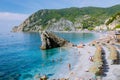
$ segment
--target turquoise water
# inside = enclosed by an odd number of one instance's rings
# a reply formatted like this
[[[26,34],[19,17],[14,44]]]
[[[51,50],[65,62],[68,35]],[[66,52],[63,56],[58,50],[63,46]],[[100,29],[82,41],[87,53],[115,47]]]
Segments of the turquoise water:
[[[68,73],[67,64],[69,63],[72,65],[74,65],[78,58],[77,57],[79,56],[73,56],[74,54],[73,55],[74,50],[69,48],[57,48],[46,50],[40,50],[41,41],[40,38],[40,34],[38,33],[3,33],[1,34],[0,35],[0,80],[33,80],[35,77],[35,75],[42,75],[46,74],[49,78],[53,78],[60,77]],[[95,34],[91,33],[55,33],[58,35],[72,42],[72,43],[77,44],[81,42],[86,43],[87,43],[98,37]]]

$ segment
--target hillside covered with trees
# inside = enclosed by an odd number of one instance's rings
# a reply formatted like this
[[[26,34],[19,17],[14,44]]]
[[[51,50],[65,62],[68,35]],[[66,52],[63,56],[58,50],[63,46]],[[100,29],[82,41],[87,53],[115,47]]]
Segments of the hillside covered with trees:
[[[92,30],[95,26],[99,26],[99,25],[104,23],[106,19],[107,19],[113,15],[115,15],[115,14],[120,12],[120,5],[117,5],[107,8],[92,7],[88,7],[78,8],[74,7],[62,9],[46,9],[40,10],[34,13],[30,16],[22,23],[18,26],[14,27],[13,30],[15,32],[19,31],[28,32],[37,31],[35,32],[40,31],[47,30],[54,31],[52,30],[57,31],[70,31],[82,29],[87,29]],[[107,24],[109,24],[108,22]]]

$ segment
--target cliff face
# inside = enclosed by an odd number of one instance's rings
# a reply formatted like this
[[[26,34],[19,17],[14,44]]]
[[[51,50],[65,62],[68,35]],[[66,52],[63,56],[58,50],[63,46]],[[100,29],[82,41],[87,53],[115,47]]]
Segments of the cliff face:
[[[47,32],[45,31],[41,33],[41,40],[42,42],[41,49],[46,50],[44,49],[49,49],[59,47],[65,46],[66,47],[71,47],[74,45],[68,41],[64,39],[59,37],[53,33],[51,32]]]
[[[109,8],[88,7],[80,8],[71,7],[73,8],[57,9],[53,9],[47,10],[49,9],[40,10],[33,14],[22,23],[18,26],[13,28],[13,32],[17,32],[21,31],[26,32],[32,32],[37,31],[35,32],[47,30],[54,31],[72,31],[82,29],[90,29],[96,27],[94,26],[98,26],[103,23],[105,23],[103,22],[111,16],[120,11],[120,5],[117,5]]]
[[[55,23],[53,23],[45,30],[54,31],[75,31],[75,29],[74,25],[71,21],[61,18],[63,19],[61,19]]]
[[[107,20],[105,24],[106,24],[109,29],[115,29],[117,25],[120,25],[120,13],[117,13],[117,14],[111,17]]]
[[[114,15],[107,19],[104,24],[101,25],[96,27],[95,30],[113,30],[117,28],[120,28],[120,27],[117,27],[115,26],[120,25],[120,13],[118,13]]]

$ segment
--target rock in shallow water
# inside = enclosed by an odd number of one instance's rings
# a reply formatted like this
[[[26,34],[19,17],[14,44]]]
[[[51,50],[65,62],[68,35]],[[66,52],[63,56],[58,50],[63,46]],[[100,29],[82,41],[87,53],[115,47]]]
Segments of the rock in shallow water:
[[[41,40],[42,42],[41,49],[46,50],[44,49],[49,49],[59,47],[65,46],[66,47],[71,47],[74,45],[68,41],[64,39],[59,37],[53,33],[51,32],[50,32],[45,31],[41,33]]]

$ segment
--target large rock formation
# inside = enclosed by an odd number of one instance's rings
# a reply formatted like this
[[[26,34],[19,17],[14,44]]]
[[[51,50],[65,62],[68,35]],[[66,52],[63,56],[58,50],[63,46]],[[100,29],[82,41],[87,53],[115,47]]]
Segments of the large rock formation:
[[[63,18],[60,19],[60,20],[56,22],[51,24],[47,29],[47,30],[52,31],[75,31],[75,29],[74,24],[70,21]]]
[[[41,40],[42,42],[41,49],[46,50],[44,49],[49,49],[59,47],[65,46],[66,48],[67,46],[72,47],[73,45],[73,44],[66,40],[55,35],[54,33],[45,31],[41,33]]]

